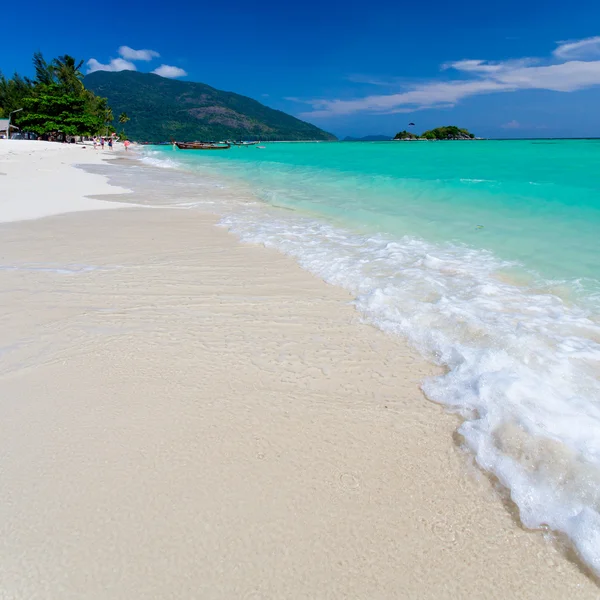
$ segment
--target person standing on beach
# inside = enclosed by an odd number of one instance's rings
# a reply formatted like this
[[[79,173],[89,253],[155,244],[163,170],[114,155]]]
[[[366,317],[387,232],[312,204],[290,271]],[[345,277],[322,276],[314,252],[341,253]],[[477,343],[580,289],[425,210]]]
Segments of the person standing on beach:
[[[101,150],[105,149],[104,148],[104,138],[102,137],[100,138],[100,142]]]
[[[108,140],[108,147],[112,152],[113,146],[113,140],[111,136]]]
[[[125,150],[128,151],[128,148],[130,144],[130,141],[129,140],[125,140],[124,143]]]
[[[93,138],[93,145],[95,152],[97,149],[97,138],[95,135]]]

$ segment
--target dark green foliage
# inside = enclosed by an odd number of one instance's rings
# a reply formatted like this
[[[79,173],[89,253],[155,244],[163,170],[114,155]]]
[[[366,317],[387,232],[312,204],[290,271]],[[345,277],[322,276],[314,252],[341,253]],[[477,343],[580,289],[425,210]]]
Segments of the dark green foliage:
[[[33,62],[36,75],[33,81],[15,74],[10,81],[0,74],[0,115],[6,115],[19,108],[24,109],[14,115],[13,123],[24,131],[32,131],[38,134],[61,132],[66,135],[90,135],[107,131],[106,123],[112,121],[113,117],[105,99],[96,96],[83,86],[81,68],[84,61],[77,61],[69,55],[60,56],[49,63],[45,60],[40,52],[35,52]]]
[[[397,133],[394,139],[418,139],[418,136],[414,133],[404,130],[398,133]]]
[[[37,85],[49,85],[55,82],[53,67],[51,63],[47,63],[43,57],[42,53],[38,51],[33,54],[33,62],[36,75],[34,82]]]
[[[467,130],[459,128],[455,126],[445,126],[429,130],[418,136],[410,132],[404,131],[397,133],[394,139],[398,140],[407,139],[417,139],[421,138],[429,140],[449,140],[472,139],[476,137]]]
[[[462,129],[455,126],[443,126],[445,127],[440,127],[424,132],[421,137],[428,139],[444,140],[451,139],[473,139],[475,136],[465,129]]]
[[[65,93],[63,88],[56,84],[37,86],[34,96],[23,99],[24,111],[19,120],[19,126],[23,129],[41,134],[59,131],[67,135],[91,135],[99,131],[104,123],[102,117],[92,112],[84,96],[71,93]]]
[[[167,79],[157,75],[130,71],[114,72],[103,72],[99,71],[85,77],[84,82],[87,87],[99,95],[106,96],[115,114],[125,113],[132,116],[127,125],[128,136],[134,140],[159,142],[174,139],[179,141],[241,139],[282,140],[335,140],[334,136],[316,127],[277,110],[269,108],[252,99],[230,92],[221,91],[204,84]]]
[[[27,79],[15,74],[12,79],[6,79],[0,72],[0,117],[8,117],[10,112],[22,107],[23,99],[32,94],[33,83]]]
[[[68,55],[63,55],[52,61],[52,68],[56,81],[64,91],[75,94],[79,94],[83,91],[84,87],[82,82],[83,78],[83,74],[80,70],[84,63],[84,60],[78,62],[72,57]]]

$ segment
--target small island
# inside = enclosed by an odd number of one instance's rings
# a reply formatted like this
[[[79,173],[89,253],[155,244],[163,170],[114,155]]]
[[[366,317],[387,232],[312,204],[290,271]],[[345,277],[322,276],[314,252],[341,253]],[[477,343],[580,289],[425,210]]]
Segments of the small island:
[[[396,134],[394,140],[406,141],[421,140],[472,140],[476,139],[474,134],[470,133],[468,130],[460,128],[456,126],[445,126],[429,130],[420,135],[420,136],[408,131],[404,130]]]

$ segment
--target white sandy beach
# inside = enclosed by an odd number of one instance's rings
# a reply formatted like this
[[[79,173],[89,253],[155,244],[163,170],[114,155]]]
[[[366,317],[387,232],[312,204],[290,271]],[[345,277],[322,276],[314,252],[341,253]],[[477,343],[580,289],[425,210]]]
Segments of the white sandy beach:
[[[0,328],[0,599],[124,599],[443,598],[597,599],[598,587],[557,544],[520,527],[512,508],[472,466],[453,436],[458,419],[425,399],[418,385],[434,369],[401,342],[361,322],[345,291],[327,285],[301,269],[290,259],[263,247],[243,245],[215,224],[217,217],[192,210],[132,208],[127,195],[104,201],[85,198],[123,191],[72,165],[99,162],[109,153],[50,143],[0,141]]]
[[[73,168],[73,164],[95,164],[103,162],[103,158],[109,157],[109,151],[94,150],[92,145],[75,145],[46,142],[33,142],[14,140],[1,140],[0,149],[0,222],[27,220],[63,213],[101,210],[115,208],[115,203],[89,199],[84,196],[114,193],[121,193],[127,191],[107,185],[104,178],[88,174],[79,169]]]

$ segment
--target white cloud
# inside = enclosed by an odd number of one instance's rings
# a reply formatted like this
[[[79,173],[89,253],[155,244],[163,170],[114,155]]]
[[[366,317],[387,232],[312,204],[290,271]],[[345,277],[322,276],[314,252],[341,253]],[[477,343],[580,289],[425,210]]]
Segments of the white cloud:
[[[600,85],[600,60],[567,60],[554,65],[548,60],[527,57],[519,59],[499,62],[469,59],[443,64],[441,70],[454,70],[464,75],[463,79],[440,81],[432,80],[404,86],[404,91],[398,93],[373,95],[351,100],[328,99],[302,100],[311,106],[313,110],[302,114],[302,118],[321,118],[365,112],[387,114],[453,106],[462,99],[475,95],[532,89],[562,92],[570,92]],[[554,54],[556,64],[557,52],[563,52],[563,58],[582,52],[590,53],[596,46],[600,49],[600,37],[562,44]]]
[[[118,52],[121,57],[130,61],[150,61],[154,58],[160,57],[159,53],[153,50],[145,49],[139,50],[135,50],[130,47],[126,46],[122,46],[118,48]]]
[[[507,85],[491,80],[436,82],[421,84],[408,91],[396,94],[382,95],[375,95],[355,100],[317,100],[307,101],[317,110],[301,115],[305,117],[320,117],[351,114],[359,112],[369,112],[383,114],[409,112],[431,108],[446,108],[453,105],[464,97],[486,93],[504,91],[508,89]]]
[[[483,61],[474,61],[480,63],[478,67],[469,67],[468,71],[485,74],[485,78],[477,81],[494,81],[504,85],[511,91],[519,89],[541,89],[568,92],[600,84],[600,61],[573,61],[558,64],[539,66],[522,66],[531,63],[511,62],[490,64]],[[461,63],[470,61],[463,61],[454,64],[453,68],[461,71],[465,70]]]
[[[175,78],[187,76],[187,72],[179,67],[167,65],[164,64],[152,71],[153,73],[166,78]]]
[[[507,129],[517,129],[521,127],[520,123],[517,120],[513,120],[509,122],[502,125],[501,126],[502,128]]]
[[[493,74],[512,69],[517,69],[523,67],[530,66],[539,63],[539,59],[533,58],[520,58],[522,59],[511,60],[500,62],[493,62],[482,60],[472,60],[472,59],[446,63],[441,66],[442,70],[452,69],[464,72],[470,72],[476,74]]]
[[[600,57],[600,36],[597,36],[575,41],[566,41],[558,42],[558,47],[554,50],[553,54],[556,58],[563,59],[578,59]]]
[[[103,64],[94,58],[92,58],[87,61],[88,68],[87,73],[92,73],[96,71],[110,71],[114,72],[127,70],[136,71],[136,66],[132,63],[121,58],[112,59],[109,64]]]

